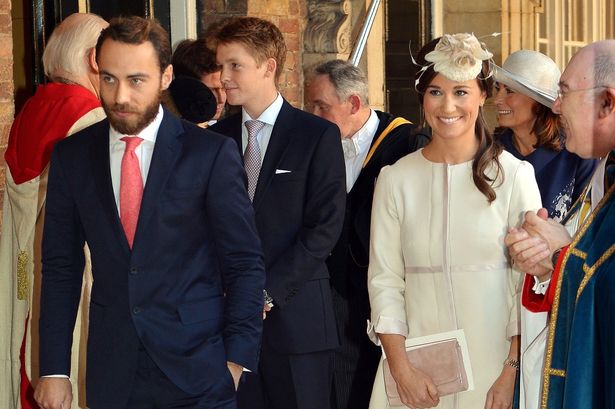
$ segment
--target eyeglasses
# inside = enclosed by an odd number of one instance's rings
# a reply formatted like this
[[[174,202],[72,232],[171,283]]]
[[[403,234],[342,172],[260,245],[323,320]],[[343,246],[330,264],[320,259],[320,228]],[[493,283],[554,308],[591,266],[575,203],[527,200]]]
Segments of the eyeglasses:
[[[594,87],[579,89],[568,89],[564,90],[560,87],[557,92],[557,96],[561,99],[564,99],[567,95],[572,93],[593,90],[605,88],[609,88],[609,86],[605,85],[599,85]]]

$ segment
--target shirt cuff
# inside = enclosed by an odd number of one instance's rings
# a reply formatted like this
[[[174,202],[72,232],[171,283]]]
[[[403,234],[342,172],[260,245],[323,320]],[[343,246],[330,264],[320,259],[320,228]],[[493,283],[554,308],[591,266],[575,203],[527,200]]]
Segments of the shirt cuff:
[[[534,275],[534,285],[532,288],[535,294],[541,295],[545,295],[548,289],[550,283],[550,279],[547,280],[543,282],[540,282],[538,278]]]
[[[409,330],[408,326],[405,322],[392,318],[384,316],[379,316],[377,320],[376,324],[368,320],[367,323],[367,333],[370,340],[375,344],[380,346],[381,344],[379,339],[377,333],[388,334],[394,334],[401,335],[407,338]]]

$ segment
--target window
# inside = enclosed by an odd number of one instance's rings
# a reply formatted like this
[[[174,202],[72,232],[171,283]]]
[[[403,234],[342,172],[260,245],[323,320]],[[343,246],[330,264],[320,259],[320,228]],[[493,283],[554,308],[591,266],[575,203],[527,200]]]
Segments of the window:
[[[536,21],[536,42],[539,51],[553,58],[562,70],[573,55],[581,48],[591,42],[615,37],[615,0],[541,0],[539,9]]]

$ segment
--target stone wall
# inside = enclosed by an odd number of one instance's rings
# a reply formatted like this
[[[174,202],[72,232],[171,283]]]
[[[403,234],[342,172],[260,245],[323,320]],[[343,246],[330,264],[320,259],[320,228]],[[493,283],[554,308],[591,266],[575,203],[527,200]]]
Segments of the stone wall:
[[[501,36],[495,37],[489,37],[490,33],[502,33],[502,2],[508,2],[508,0],[495,1],[493,0],[474,0],[470,1],[462,0],[445,0],[442,6],[442,29],[443,33],[451,33],[466,32],[473,33],[485,43],[487,47],[494,55],[493,59],[496,63],[500,64],[502,60],[502,53]],[[494,101],[492,97],[485,103],[485,117],[490,129],[494,129],[497,124]]]
[[[266,19],[276,24],[284,36],[288,51],[284,68],[280,77],[279,87],[282,94],[293,106],[301,107],[303,99],[303,89],[301,85],[303,82],[303,73],[301,68],[303,64],[303,33],[305,29],[306,5],[304,0],[248,0],[248,6],[247,11],[248,15],[261,18]]]
[[[542,12],[544,9],[538,6],[539,3],[533,0],[502,0],[502,19],[501,56],[503,61],[513,52],[522,49],[538,50],[536,26],[538,16],[536,12]]]
[[[2,203],[4,195],[5,183],[5,170],[4,153],[6,149],[10,127],[12,123],[14,115],[14,96],[13,73],[13,45],[11,15],[11,4],[10,0],[0,0],[0,225],[2,221]]]
[[[487,0],[474,0],[470,1],[462,0],[448,0],[443,2],[443,9],[442,24],[444,33],[468,32],[473,33],[478,37],[482,37],[481,41],[485,42],[490,51],[494,52],[494,60],[499,63],[501,50],[499,37],[487,37],[489,34],[502,31],[502,5],[501,1]]]

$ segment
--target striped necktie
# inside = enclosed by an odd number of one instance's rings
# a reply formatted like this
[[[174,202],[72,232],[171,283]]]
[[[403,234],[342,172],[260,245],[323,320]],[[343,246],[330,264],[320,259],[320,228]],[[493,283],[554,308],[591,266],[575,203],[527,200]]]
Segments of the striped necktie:
[[[258,141],[257,136],[266,124],[264,122],[257,120],[249,120],[244,123],[248,132],[248,143],[244,155],[244,165],[248,180],[248,192],[250,200],[253,201],[262,163],[260,147]]]

